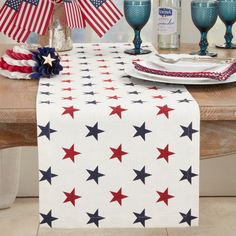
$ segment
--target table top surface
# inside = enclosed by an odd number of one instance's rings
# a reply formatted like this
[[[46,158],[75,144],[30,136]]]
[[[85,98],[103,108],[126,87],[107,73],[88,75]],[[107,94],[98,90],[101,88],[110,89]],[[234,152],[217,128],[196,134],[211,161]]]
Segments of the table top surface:
[[[12,80],[0,76],[0,123],[36,123],[36,97],[38,85],[38,81]],[[201,120],[236,120],[236,83],[224,85],[190,86],[186,86],[192,95],[197,101],[200,107],[201,116]],[[217,51],[219,56],[227,58],[232,57],[236,57],[236,50],[214,49],[214,51]],[[176,50],[171,53],[187,53],[197,49],[197,47],[190,44],[184,44],[180,50]],[[8,48],[13,46],[0,44],[0,56]],[[170,53],[172,51],[161,51],[161,53]]]

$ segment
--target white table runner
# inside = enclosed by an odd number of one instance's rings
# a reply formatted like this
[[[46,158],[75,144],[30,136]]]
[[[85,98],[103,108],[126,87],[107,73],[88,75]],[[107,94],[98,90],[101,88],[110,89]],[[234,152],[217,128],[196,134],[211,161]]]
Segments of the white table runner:
[[[73,51],[62,54],[63,73],[59,76],[52,79],[40,79],[37,100],[37,115],[38,135],[40,195],[40,222],[42,227],[69,228],[92,228],[177,227],[194,226],[198,225],[199,177],[199,133],[200,121],[198,104],[183,86],[165,85],[142,81],[131,78],[124,73],[124,64],[133,60],[142,60],[147,56],[130,56],[123,53],[124,50],[133,46],[126,44],[75,44]],[[145,45],[153,50],[152,45]]]

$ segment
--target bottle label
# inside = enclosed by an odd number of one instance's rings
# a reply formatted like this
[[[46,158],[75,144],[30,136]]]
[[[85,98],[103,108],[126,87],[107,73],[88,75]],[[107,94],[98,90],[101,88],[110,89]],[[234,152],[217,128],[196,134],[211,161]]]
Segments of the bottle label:
[[[173,9],[174,8],[163,7],[159,7],[158,10],[158,34],[163,35],[167,35],[172,34],[177,32],[177,10]]]

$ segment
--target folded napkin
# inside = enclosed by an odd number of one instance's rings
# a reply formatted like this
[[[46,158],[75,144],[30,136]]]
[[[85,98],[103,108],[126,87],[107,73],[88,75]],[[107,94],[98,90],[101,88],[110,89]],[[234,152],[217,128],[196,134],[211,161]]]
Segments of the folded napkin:
[[[236,63],[233,63],[225,67],[222,67],[221,70],[217,70],[216,72],[211,71],[197,72],[174,72],[163,70],[156,69],[147,67],[139,64],[140,63],[134,62],[136,63],[133,63],[136,70],[144,72],[146,73],[159,75],[166,76],[176,77],[203,78],[207,78],[216,80],[221,81],[223,81],[229,78],[232,74],[236,73]]]

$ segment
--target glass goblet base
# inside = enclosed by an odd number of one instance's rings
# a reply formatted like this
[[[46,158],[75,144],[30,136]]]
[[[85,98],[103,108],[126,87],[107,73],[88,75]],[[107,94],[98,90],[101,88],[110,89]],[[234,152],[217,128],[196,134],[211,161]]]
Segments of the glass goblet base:
[[[207,51],[205,55],[202,55],[199,50],[198,52],[194,52],[190,53],[190,55],[194,55],[205,56],[216,57],[217,55],[218,54],[213,52],[209,52]]]
[[[128,49],[130,50],[125,50],[126,55],[127,54],[134,55],[140,55],[147,54],[151,53],[151,51],[146,49],[141,49],[138,51],[134,49]]]
[[[218,45],[217,43],[216,48],[227,49],[236,49],[236,44],[233,44],[232,42],[231,47],[226,47],[226,44]]]

